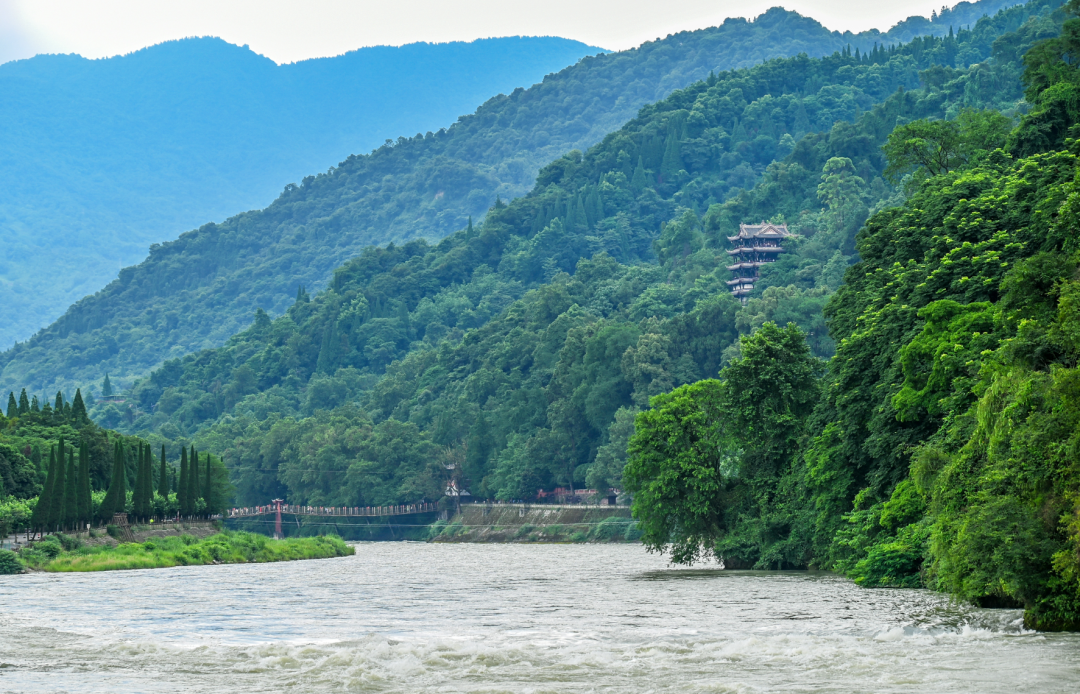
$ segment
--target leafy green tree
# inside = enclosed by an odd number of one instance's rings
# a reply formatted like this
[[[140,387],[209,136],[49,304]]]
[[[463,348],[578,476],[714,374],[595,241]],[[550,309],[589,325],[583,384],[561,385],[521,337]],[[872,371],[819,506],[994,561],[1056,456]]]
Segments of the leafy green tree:
[[[981,155],[1005,145],[1012,125],[1011,120],[998,111],[966,109],[954,120],[937,120],[921,119],[896,127],[889,135],[883,149],[889,162],[883,174],[897,183],[905,174],[912,173],[925,176],[937,176],[971,164]]]
[[[7,416],[9,419],[13,419],[17,417],[19,413],[18,406],[14,396],[13,392],[9,392],[9,399],[7,409]]]
[[[18,415],[24,415],[30,413],[30,403],[25,388],[23,388],[20,395],[18,407]]]
[[[199,501],[202,497],[202,486],[200,482],[199,460],[198,455],[194,446],[191,447],[188,469],[188,492],[187,497],[189,508],[189,513],[195,515],[198,510]]]
[[[672,392],[655,396],[650,401],[651,409],[637,413],[623,478],[627,490],[633,494],[633,513],[643,533],[642,540],[650,551],[670,553],[673,562],[690,564],[712,555],[716,543],[725,530],[725,507],[730,501],[728,480],[736,471],[736,451],[726,429],[724,416],[725,386],[717,380],[707,380],[677,388]]]

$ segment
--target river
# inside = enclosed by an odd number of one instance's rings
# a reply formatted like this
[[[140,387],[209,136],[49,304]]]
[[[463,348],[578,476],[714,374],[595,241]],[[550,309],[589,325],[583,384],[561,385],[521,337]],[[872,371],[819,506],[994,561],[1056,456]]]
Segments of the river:
[[[861,589],[845,579],[828,574],[743,572],[675,568],[636,545],[521,545],[361,543],[354,557],[317,561],[60,575],[0,576],[0,691],[23,692],[669,692],[1075,692],[1080,684],[1080,636],[1023,632],[1018,610],[974,610],[927,591]]]

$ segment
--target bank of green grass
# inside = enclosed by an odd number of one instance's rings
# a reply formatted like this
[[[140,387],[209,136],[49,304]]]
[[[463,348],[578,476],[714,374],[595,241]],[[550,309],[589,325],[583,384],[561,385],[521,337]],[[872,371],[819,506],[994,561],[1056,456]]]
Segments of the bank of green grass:
[[[144,569],[213,564],[258,563],[339,557],[355,554],[355,549],[336,536],[325,536],[276,540],[255,533],[226,531],[201,540],[190,535],[156,538],[140,543],[125,543],[115,546],[86,546],[73,538],[52,536],[19,553],[19,560],[28,568],[50,572],[75,572]]]

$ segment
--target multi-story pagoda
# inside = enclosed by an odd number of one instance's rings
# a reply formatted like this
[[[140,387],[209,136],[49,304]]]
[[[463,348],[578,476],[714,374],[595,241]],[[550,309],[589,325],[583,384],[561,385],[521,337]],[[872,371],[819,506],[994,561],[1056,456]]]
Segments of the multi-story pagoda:
[[[734,296],[744,299],[752,291],[755,281],[759,276],[759,271],[762,266],[775,261],[780,253],[785,251],[780,242],[791,235],[784,224],[771,224],[763,222],[759,225],[740,224],[740,234],[727,238],[733,245],[733,249],[726,251],[735,263],[726,267],[733,273],[733,279],[727,282]]]

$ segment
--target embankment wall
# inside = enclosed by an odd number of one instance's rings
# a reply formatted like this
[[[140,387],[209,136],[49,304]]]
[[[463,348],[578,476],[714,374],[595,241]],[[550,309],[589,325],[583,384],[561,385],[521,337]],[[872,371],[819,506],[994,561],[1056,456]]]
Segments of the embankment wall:
[[[434,542],[637,542],[640,537],[636,522],[632,519],[629,507],[572,505],[568,506],[517,504],[472,504],[463,506],[461,512],[447,521],[439,521],[432,526],[430,533]]]

